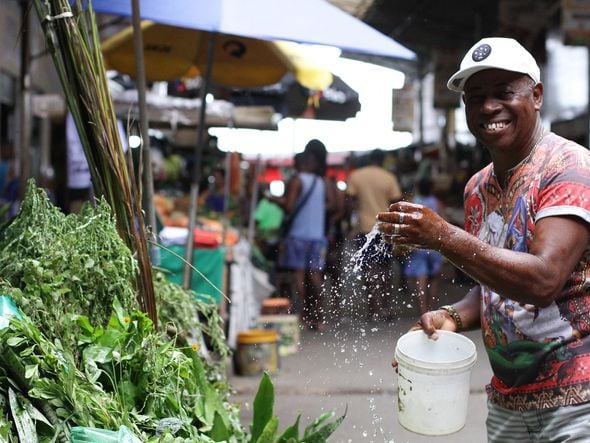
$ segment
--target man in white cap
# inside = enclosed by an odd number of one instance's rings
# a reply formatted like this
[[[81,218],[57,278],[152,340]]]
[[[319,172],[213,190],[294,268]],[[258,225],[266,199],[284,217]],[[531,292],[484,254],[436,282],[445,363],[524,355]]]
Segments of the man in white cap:
[[[392,204],[389,212],[378,213],[382,232],[397,242],[417,248],[438,250],[456,266],[471,276],[478,283],[461,301],[423,314],[413,329],[422,329],[435,339],[437,329],[457,332],[481,327],[486,348],[494,375],[487,388],[489,412],[487,422],[488,442],[589,441],[590,437],[590,151],[544,129],[539,116],[544,97],[539,68],[531,54],[515,40],[506,38],[485,38],[477,43],[465,54],[459,70],[448,81],[449,89],[462,93],[469,129],[490,154],[492,162],[474,175],[467,184],[464,192],[465,230],[452,226],[426,207],[404,202]]]

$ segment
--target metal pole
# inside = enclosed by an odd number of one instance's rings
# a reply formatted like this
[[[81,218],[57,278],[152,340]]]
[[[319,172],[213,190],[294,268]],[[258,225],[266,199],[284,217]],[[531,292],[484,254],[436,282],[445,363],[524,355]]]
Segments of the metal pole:
[[[28,23],[28,2],[21,1],[21,26],[23,30],[21,37],[21,57],[19,93],[18,103],[19,109],[19,149],[15,151],[19,168],[18,172],[19,182],[19,200],[22,200],[26,191],[26,183],[30,176],[31,156],[30,148],[31,136],[31,107],[30,74],[29,70],[30,66],[30,56],[29,52],[30,40],[30,35]]]
[[[141,175],[142,185],[142,205],[146,215],[146,219],[154,235],[157,235],[157,228],[154,201],[153,173],[152,169],[151,152],[149,137],[149,124],[147,114],[145,69],[143,47],[143,37],[141,27],[141,18],[139,0],[132,0],[132,16],[133,28],[134,50],[136,70],[136,83],[138,94],[138,99],[140,123],[140,131],[142,142],[142,160],[143,170]],[[158,247],[154,246],[150,246],[150,257],[153,265],[159,266],[160,262],[160,251]]]
[[[209,37],[206,69],[205,76],[201,87],[200,96],[201,105],[199,117],[197,140],[194,152],[194,161],[192,179],[190,194],[189,217],[189,225],[184,260],[183,287],[188,290],[191,286],[191,279],[192,273],[191,268],[194,245],[194,231],[197,215],[197,201],[199,193],[199,186],[201,175],[202,154],[205,141],[206,109],[206,99],[208,92],[211,76],[214,55],[215,43],[217,33],[211,32]]]
[[[151,227],[153,234],[157,235],[156,212],[154,205],[154,179],[152,171],[152,155],[150,146],[149,125],[147,113],[145,67],[143,53],[143,35],[141,29],[141,13],[139,7],[139,0],[131,0],[133,19],[133,48],[135,52],[135,66],[136,76],[135,80],[137,87],[137,101],[139,105],[139,120],[140,124],[139,129],[142,141],[141,154],[143,169],[143,173],[141,177],[142,186],[143,190],[142,195],[142,205],[146,216],[145,218]],[[160,263],[160,249],[156,246],[150,246],[150,256],[153,265],[158,266]]]
[[[222,244],[225,244],[225,237],[229,224],[229,208],[230,194],[231,172],[231,153],[227,152],[225,156],[224,163],[225,174],[224,177],[224,202],[222,220],[222,228],[223,226],[222,239],[223,239]]]
[[[49,115],[44,115],[41,120],[41,133],[40,156],[39,181],[43,187],[50,188],[50,182],[53,177],[50,158],[51,142],[51,121]]]
[[[260,153],[257,158],[255,169],[254,177],[252,178],[251,189],[251,197],[249,214],[248,233],[248,241],[250,245],[254,245],[255,227],[255,213],[256,205],[258,201],[258,193],[259,187],[258,178],[260,174],[262,165]]]

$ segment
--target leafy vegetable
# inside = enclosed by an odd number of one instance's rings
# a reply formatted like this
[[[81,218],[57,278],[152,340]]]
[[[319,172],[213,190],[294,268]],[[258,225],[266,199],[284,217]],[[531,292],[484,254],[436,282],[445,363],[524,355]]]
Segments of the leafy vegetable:
[[[227,344],[222,321],[218,307],[213,300],[204,300],[196,296],[194,292],[185,289],[178,285],[167,280],[163,272],[154,272],[154,285],[158,309],[158,317],[161,324],[172,324],[179,334],[191,335],[196,339],[201,339],[201,335],[205,334],[209,340],[213,351],[217,353],[218,358],[223,359],[230,355],[230,350]]]
[[[300,416],[298,416],[294,424],[290,426],[277,438],[276,436],[278,429],[279,422],[277,417],[273,415],[274,401],[274,387],[267,373],[264,373],[259,386],[254,402],[254,414],[249,443],[321,443],[325,442],[341,423],[346,415],[346,410],[342,416],[331,422],[325,423],[334,416],[334,412],[329,412],[322,415],[315,420],[305,428],[303,436],[299,438],[299,429]]]
[[[157,325],[157,318],[152,280],[152,270],[147,247],[147,238],[141,202],[141,192],[136,185],[132,162],[127,163],[122,146],[102,55],[98,27],[91,1],[86,2],[87,9],[83,8],[81,0],[33,0],[32,2],[45,35],[47,45],[62,86],[67,104],[76,126],[89,168],[94,190],[98,196],[106,201],[116,216],[117,231],[126,245],[133,250],[141,271],[134,275],[138,298],[142,308]],[[47,19],[58,16],[57,20]]]
[[[251,443],[257,442],[263,431],[272,417],[274,405],[274,388],[268,374],[264,372],[254,402],[254,408],[253,421],[251,431]]]
[[[65,215],[52,205],[44,191],[36,187],[31,180],[28,187],[27,194],[19,213],[0,235],[0,274],[6,280],[0,288],[12,297],[23,312],[51,337],[57,338],[69,348],[75,347],[76,330],[70,330],[71,322],[64,321],[64,317],[81,314],[88,316],[91,322],[105,325],[109,318],[114,299],[118,298],[126,307],[137,308],[134,281],[137,271],[137,264],[130,251],[118,235],[110,208],[103,200],[95,207],[86,204],[80,215]]]

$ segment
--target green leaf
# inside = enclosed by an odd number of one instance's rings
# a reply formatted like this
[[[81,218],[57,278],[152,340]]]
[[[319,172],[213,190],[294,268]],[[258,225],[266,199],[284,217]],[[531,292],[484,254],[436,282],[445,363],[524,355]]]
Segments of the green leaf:
[[[32,403],[28,402],[27,403],[26,408],[29,414],[33,420],[37,422],[41,422],[45,424],[51,428],[55,428],[54,427],[49,421]]]
[[[10,338],[6,340],[7,345],[11,347],[16,347],[20,345],[22,343],[26,341],[26,338],[20,337],[10,337]]]
[[[278,429],[278,417],[273,416],[268,422],[264,428],[260,436],[256,441],[256,443],[273,443]]]
[[[92,345],[83,350],[84,361],[93,361],[97,363],[106,363],[112,361],[112,348],[104,346],[96,345]]]
[[[321,415],[305,428],[303,437],[306,441],[306,437],[307,437],[313,433],[315,433],[322,423],[328,420],[334,416],[334,412],[330,411],[325,413]]]
[[[52,396],[50,397],[45,397],[50,405],[55,407],[58,408],[63,408],[65,405],[62,399],[58,397],[54,397],[53,395],[57,395],[55,394],[51,394]]]
[[[307,428],[305,434],[306,436],[302,439],[307,443],[325,443],[329,437],[339,426],[342,422],[346,416],[347,412],[347,407],[344,414],[334,421],[323,426],[318,428],[319,424],[327,419],[326,414],[322,416],[311,425],[314,431],[309,434]],[[323,419],[320,421],[318,420]]]
[[[287,443],[291,440],[297,440],[299,437],[299,425],[301,414],[299,414],[296,419],[295,423],[286,429],[281,436],[277,439],[277,443]]]
[[[134,383],[129,380],[124,380],[119,383],[119,392],[121,397],[121,401],[130,411],[135,407],[135,403],[137,395],[137,388]]]
[[[90,336],[93,336],[94,332],[94,328],[91,324],[87,316],[79,315],[77,315],[73,317],[73,318],[81,329],[85,333]]]
[[[257,442],[258,439],[269,421],[272,417],[274,405],[274,387],[268,373],[265,372],[262,377],[254,402],[253,413],[253,422],[251,426],[251,443]]]
[[[129,315],[121,305],[121,304],[116,297],[113,301],[113,309],[117,319],[120,326],[123,330],[127,330],[129,327]],[[109,322],[110,327],[111,322]],[[111,320],[112,322],[112,317]]]
[[[25,368],[25,378],[28,379],[34,378],[38,378],[39,374],[39,370],[38,365],[26,365]]]
[[[218,391],[214,389],[207,379],[203,362],[200,357],[196,353],[189,349],[184,349],[184,354],[192,360],[193,376],[196,381],[201,396],[196,402],[194,409],[194,413],[203,424],[199,429],[206,433],[212,430],[215,418],[215,413],[219,414],[226,427],[230,428],[231,422],[228,412],[225,408],[224,404]]]
[[[124,341],[127,336],[127,334],[116,327],[118,329],[112,329],[111,323],[109,323],[109,328],[106,329],[101,335],[96,338],[95,343],[106,347],[113,348],[113,349],[118,346]]]
[[[34,443],[38,442],[38,438],[33,420],[27,410],[21,407],[21,405],[16,393],[9,387],[9,400],[12,416],[16,427],[20,442],[25,443]]]
[[[55,412],[57,416],[63,419],[65,419],[70,416],[71,413],[72,412],[65,408],[56,408]]]
[[[19,352],[19,356],[22,358],[27,357],[33,355],[35,350],[35,346],[30,346]]]
[[[228,441],[230,437],[230,433],[222,418],[218,412],[216,412],[214,417],[213,426],[209,433],[209,437],[213,439],[214,441],[219,442],[224,441]]]

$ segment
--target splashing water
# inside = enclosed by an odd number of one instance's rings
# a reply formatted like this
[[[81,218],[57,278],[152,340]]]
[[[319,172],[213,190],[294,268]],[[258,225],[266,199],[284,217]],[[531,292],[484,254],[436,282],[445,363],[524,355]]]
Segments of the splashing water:
[[[331,370],[326,373],[324,384],[329,387],[333,382],[332,370],[349,374],[351,378],[359,377],[363,380],[358,389],[364,389],[368,396],[366,415],[370,418],[371,424],[367,427],[353,425],[363,440],[369,442],[374,441],[393,442],[392,436],[387,435],[383,425],[385,421],[384,416],[373,396],[389,395],[387,382],[383,379],[383,367],[389,370],[391,342],[384,343],[381,350],[373,346],[376,334],[391,327],[400,314],[400,308],[405,309],[406,300],[396,283],[397,275],[400,271],[399,264],[395,264],[394,249],[389,243],[385,242],[379,230],[379,224],[375,224],[361,244],[351,241],[344,244],[338,259],[333,263],[338,267],[332,272],[326,272],[320,290],[323,317],[330,326],[324,331],[316,331],[314,336],[324,344],[323,348],[331,358]],[[372,358],[381,361],[379,368],[373,367]],[[379,311],[379,316],[371,315],[371,307]],[[338,392],[349,388],[339,386],[334,388]],[[390,414],[390,408],[388,404],[385,414]],[[388,322],[380,325],[374,324],[385,320]],[[310,354],[310,364],[316,357]],[[383,358],[374,355],[383,354]]]
[[[379,223],[376,223],[368,234],[367,234],[365,243],[353,254],[351,261],[353,264],[352,273],[359,274],[363,269],[368,261],[373,261],[385,258],[391,258],[392,254],[392,250],[391,246],[384,242],[381,234],[378,229]]]

